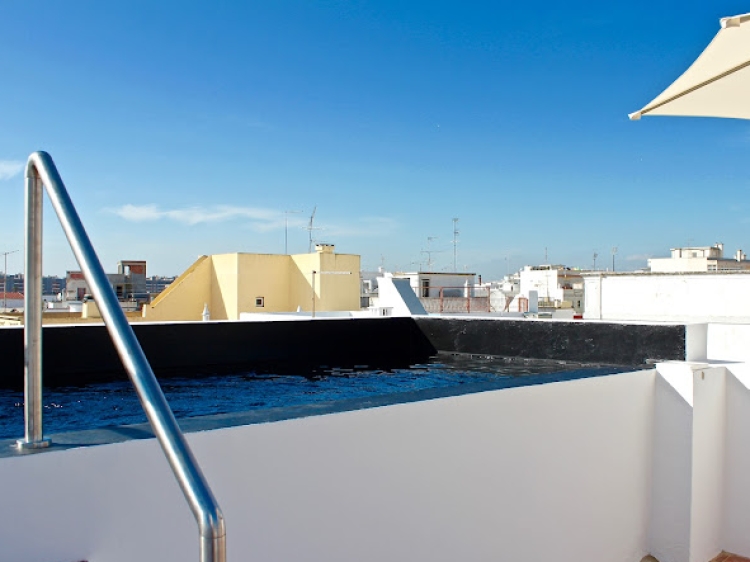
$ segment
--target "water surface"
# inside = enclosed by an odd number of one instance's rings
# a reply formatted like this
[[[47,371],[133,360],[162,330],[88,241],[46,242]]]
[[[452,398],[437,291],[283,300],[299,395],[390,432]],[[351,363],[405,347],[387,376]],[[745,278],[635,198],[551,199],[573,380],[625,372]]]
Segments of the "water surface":
[[[160,381],[166,397],[177,418],[237,412],[386,395],[429,389],[457,387],[473,383],[491,382],[516,386],[524,379],[536,383],[571,378],[605,375],[632,369],[607,366],[528,361],[516,361],[478,356],[457,356],[441,354],[429,363],[396,370],[344,369],[321,369],[297,375],[248,372],[233,374],[206,374],[187,378],[171,377]],[[46,434],[146,422],[146,418],[130,382],[124,380],[76,386],[60,386],[44,389],[44,430]],[[0,388],[0,438],[23,438],[23,392]]]

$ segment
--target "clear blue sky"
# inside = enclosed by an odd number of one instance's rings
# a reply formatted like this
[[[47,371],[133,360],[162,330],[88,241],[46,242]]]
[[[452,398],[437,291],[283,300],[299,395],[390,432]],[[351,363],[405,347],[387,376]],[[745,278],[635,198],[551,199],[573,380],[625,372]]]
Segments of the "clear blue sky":
[[[305,211],[289,215],[289,251],[307,251],[305,223],[317,204],[315,239],[336,244],[338,251],[361,254],[363,268],[416,269],[432,249],[433,270],[452,266],[452,217],[459,217],[458,266],[490,279],[527,264],[549,262],[590,268],[594,251],[599,252],[598,266],[611,266],[611,248],[617,246],[617,270],[643,267],[647,256],[666,256],[670,247],[724,242],[729,254],[740,247],[750,252],[750,125],[744,121],[655,117],[632,123],[626,116],[652,99],[690,64],[719,29],[718,18],[748,11],[747,2],[522,2],[280,1],[268,2],[10,2],[0,3],[0,252],[23,248],[23,163],[34,149],[52,154],[107,272],[121,259],[147,259],[150,274],[180,274],[198,255],[238,251],[280,253],[284,251],[284,209]],[[61,274],[77,267],[50,208],[46,208],[44,273]],[[20,252],[9,257],[9,272],[21,272],[24,263]]]

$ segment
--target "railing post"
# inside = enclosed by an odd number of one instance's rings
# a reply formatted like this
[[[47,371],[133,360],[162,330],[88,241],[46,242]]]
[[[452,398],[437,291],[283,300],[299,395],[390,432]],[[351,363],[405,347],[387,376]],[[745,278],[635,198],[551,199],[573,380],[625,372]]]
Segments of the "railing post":
[[[43,448],[50,445],[50,441],[43,439],[42,401],[42,219],[42,183],[36,168],[30,163],[26,166],[25,183],[25,265],[24,288],[24,392],[25,436],[23,440],[17,440],[17,446],[21,449]]]

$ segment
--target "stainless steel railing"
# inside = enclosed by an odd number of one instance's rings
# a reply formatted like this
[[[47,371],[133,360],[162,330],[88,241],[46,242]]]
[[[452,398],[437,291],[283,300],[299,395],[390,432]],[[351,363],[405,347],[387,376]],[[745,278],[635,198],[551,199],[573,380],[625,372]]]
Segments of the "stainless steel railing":
[[[124,314],[73,205],[51,157],[46,152],[35,152],[29,158],[26,169],[26,222],[24,330],[25,360],[25,439],[17,441],[20,449],[48,447],[51,442],[43,437],[42,408],[42,186],[46,187],[49,197],[125,368],[134,386],[147,417],[199,526],[201,562],[226,562],[225,525],[222,513],[183,435],[136,337]]]

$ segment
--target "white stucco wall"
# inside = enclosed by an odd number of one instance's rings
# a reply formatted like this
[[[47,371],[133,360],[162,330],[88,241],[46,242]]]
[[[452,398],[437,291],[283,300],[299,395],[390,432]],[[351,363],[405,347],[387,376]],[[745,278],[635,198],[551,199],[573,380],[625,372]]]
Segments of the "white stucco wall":
[[[671,322],[750,322],[750,273],[737,272],[733,273],[677,274],[605,274],[585,276],[585,319],[662,321]]]
[[[694,397],[693,416],[692,486],[691,491],[691,528],[690,557],[691,562],[704,562],[713,558],[723,550],[722,528],[723,530],[724,493],[726,413],[726,369],[722,368],[694,368],[693,377]]]
[[[712,367],[698,363],[672,362],[657,365],[654,425],[653,469],[649,550],[661,562],[705,562],[714,558],[723,550],[748,555],[750,544],[744,537],[750,515],[750,489],[746,472],[738,473],[734,466],[747,469],[747,464],[737,463],[733,451],[736,435],[730,415],[741,417],[743,412],[750,411],[750,403],[735,405],[738,394],[729,388],[731,376],[725,366]],[[743,523],[731,525],[726,515],[731,512],[731,516]]]
[[[655,370],[528,387],[193,434],[188,438],[226,515],[229,560],[383,561],[544,560],[579,562],[586,560],[639,561],[647,550],[650,503]],[[197,527],[153,439],[0,460],[0,542],[4,559],[33,562],[88,560],[109,562],[197,560]]]
[[[648,540],[649,550],[660,562],[689,562],[692,455],[692,370],[680,363],[659,365],[660,375],[655,378],[654,416],[652,433],[653,445],[649,536]]]
[[[737,361],[750,361],[750,325],[742,324],[728,324],[712,323],[708,324],[707,343],[707,359],[712,360]]]
[[[727,551],[750,555],[750,535],[748,531],[750,506],[750,450],[748,446],[750,442],[750,364],[728,365],[726,380],[726,419],[724,491],[723,496],[723,548]]]

